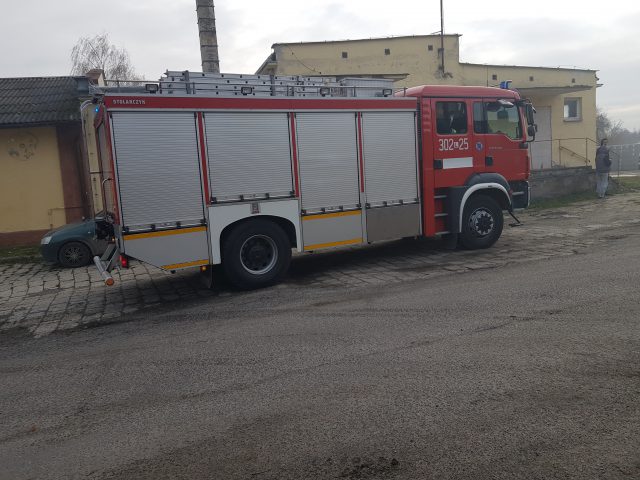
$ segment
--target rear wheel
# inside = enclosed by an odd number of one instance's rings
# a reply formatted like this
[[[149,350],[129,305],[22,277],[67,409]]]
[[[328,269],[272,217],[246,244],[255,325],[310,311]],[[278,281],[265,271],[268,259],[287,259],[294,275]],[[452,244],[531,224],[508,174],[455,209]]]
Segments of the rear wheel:
[[[59,248],[58,259],[61,265],[65,267],[69,267],[73,268],[88,265],[92,259],[90,250],[86,245],[80,242],[69,242],[62,245],[60,249]]]
[[[271,221],[256,219],[239,225],[233,229],[224,242],[223,249],[223,266],[226,276],[232,284],[241,289],[253,289],[260,288],[275,284],[282,278],[289,266],[291,257],[291,248],[288,237],[281,227]]]
[[[462,230],[460,234],[460,242],[465,248],[472,249],[481,249],[491,247],[499,238],[502,232],[503,226],[503,217],[502,210],[499,205],[493,198],[483,195],[475,195],[468,200],[465,206],[463,215]]]

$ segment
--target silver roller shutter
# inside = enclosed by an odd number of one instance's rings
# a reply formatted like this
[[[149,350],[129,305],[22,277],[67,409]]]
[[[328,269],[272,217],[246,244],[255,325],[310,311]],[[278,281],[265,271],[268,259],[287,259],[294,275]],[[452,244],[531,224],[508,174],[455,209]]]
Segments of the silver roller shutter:
[[[115,141],[119,188],[121,198],[123,222],[127,227],[180,222],[185,223],[198,223],[204,216],[195,120],[193,113],[173,112],[114,112],[112,116]]]
[[[296,115],[302,204],[304,210],[313,210],[336,207],[355,208],[359,203],[358,160],[357,155],[355,114],[351,112],[339,113],[300,113]]]
[[[364,112],[363,117],[363,132],[365,175],[365,187],[367,203],[373,206],[379,205],[384,202],[393,203],[407,203],[416,202],[418,197],[415,120],[414,112]]]
[[[220,201],[237,200],[241,197],[290,196],[292,191],[292,177],[288,117],[285,113],[225,112],[205,114],[206,135],[209,163],[209,172],[211,195]]]

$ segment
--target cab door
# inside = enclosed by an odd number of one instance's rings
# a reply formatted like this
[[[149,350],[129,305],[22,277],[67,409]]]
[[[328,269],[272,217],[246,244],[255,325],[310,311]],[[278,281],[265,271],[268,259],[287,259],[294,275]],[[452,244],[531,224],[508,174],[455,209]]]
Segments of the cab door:
[[[475,165],[479,159],[474,159],[474,149],[472,119],[471,111],[472,105],[468,99],[431,99],[431,108],[435,115],[436,123],[433,134],[433,151],[435,188],[446,187],[463,184],[468,177],[473,174]]]
[[[473,128],[476,141],[476,149],[481,152],[483,157],[480,161],[479,170],[487,172],[498,172],[510,180],[526,174],[528,170],[528,157],[523,135],[523,125],[518,107],[512,102],[499,99],[473,100]]]

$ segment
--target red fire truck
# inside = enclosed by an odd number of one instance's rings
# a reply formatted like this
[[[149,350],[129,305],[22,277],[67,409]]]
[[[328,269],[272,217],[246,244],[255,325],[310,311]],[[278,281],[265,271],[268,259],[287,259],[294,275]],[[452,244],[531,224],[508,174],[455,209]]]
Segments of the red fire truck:
[[[221,264],[228,279],[239,288],[252,289],[274,284],[287,272],[293,249],[302,252],[402,238],[447,236],[469,250],[493,246],[503,231],[503,212],[528,206],[530,164],[528,142],[534,138],[533,107],[514,90],[488,87],[422,86],[394,92],[391,83],[382,80],[197,74],[192,72],[167,72],[160,82],[137,88],[106,89],[97,93],[93,103],[105,208],[111,225],[106,233],[114,242],[102,258],[93,259],[108,284],[114,283],[109,273],[119,259],[134,258],[170,271],[192,267],[204,269]]]

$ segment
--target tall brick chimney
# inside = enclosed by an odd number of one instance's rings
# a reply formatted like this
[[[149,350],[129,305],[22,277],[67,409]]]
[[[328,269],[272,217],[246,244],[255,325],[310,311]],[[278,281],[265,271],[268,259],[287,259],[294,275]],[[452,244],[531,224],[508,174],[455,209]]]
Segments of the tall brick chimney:
[[[218,47],[215,19],[214,5],[213,0],[196,0],[201,56],[202,66],[203,72],[220,73]]]

